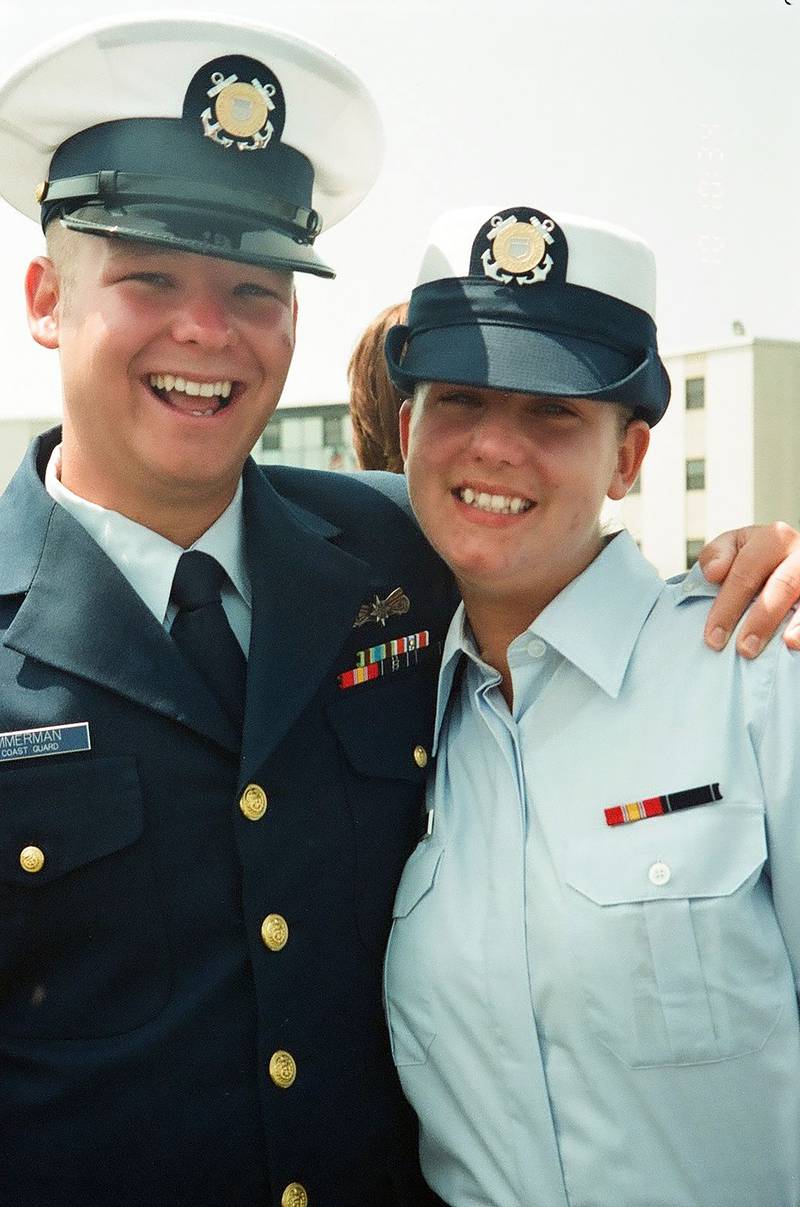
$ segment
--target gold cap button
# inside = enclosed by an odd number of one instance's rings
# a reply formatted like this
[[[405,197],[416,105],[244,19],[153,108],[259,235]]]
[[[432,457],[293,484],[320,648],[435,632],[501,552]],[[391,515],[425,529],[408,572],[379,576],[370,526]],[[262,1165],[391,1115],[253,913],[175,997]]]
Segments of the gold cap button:
[[[272,1055],[269,1064],[269,1075],[276,1086],[283,1089],[289,1088],[295,1082],[297,1071],[296,1064],[291,1054],[280,1049]]]
[[[267,948],[275,952],[279,951],[287,944],[289,932],[288,925],[284,917],[278,914],[270,914],[264,920],[261,927],[261,937]]]
[[[413,757],[416,764],[420,769],[424,769],[427,765],[428,761],[428,752],[422,745],[416,745],[413,752]]]
[[[48,181],[45,180],[38,183],[34,193],[34,197],[37,204],[41,204],[43,202],[47,195],[49,185]]]
[[[37,873],[42,870],[45,863],[45,856],[41,849],[35,846],[27,846],[21,851],[19,859],[22,869],[29,873]]]
[[[244,790],[239,801],[240,810],[247,819],[253,821],[260,820],[265,814],[267,810],[267,796],[263,789],[258,784],[248,784]]]
[[[301,1184],[295,1182],[288,1185],[283,1192],[281,1200],[281,1207],[308,1207],[309,1200],[308,1195],[305,1189]]]

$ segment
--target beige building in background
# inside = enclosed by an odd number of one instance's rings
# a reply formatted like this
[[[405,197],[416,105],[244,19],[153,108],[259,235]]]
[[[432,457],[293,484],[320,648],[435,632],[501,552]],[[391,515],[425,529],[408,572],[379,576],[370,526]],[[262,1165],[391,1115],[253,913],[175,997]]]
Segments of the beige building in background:
[[[350,470],[356,468],[347,402],[323,402],[294,406],[282,406],[278,409],[253,450],[255,461],[288,464],[317,469]],[[0,419],[0,492],[5,489],[23,456],[29,442],[37,435],[60,422],[60,417],[38,419]]]
[[[59,417],[41,418],[6,419],[0,420],[0,491],[4,490],[22,459],[28,445],[33,438],[61,421]]]
[[[800,528],[800,342],[738,337],[724,345],[664,357],[672,383],[672,400],[664,418],[654,430],[650,451],[634,489],[619,507],[618,516],[662,575],[669,576],[692,564],[707,539],[729,528],[780,519]]]

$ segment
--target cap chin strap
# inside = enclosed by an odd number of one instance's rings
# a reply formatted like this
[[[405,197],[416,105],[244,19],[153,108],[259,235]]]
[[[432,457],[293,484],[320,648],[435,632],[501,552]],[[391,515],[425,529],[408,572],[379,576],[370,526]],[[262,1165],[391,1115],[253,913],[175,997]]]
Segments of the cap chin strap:
[[[311,245],[321,229],[321,218],[315,210],[297,206],[281,199],[204,182],[176,180],[160,176],[112,171],[101,171],[46,182],[40,195],[43,229],[54,217],[93,202],[100,202],[109,207],[123,207],[135,204],[172,203],[184,209],[191,208],[206,210],[210,207],[223,209],[227,216],[242,218],[261,228],[275,224],[287,229],[293,237]]]

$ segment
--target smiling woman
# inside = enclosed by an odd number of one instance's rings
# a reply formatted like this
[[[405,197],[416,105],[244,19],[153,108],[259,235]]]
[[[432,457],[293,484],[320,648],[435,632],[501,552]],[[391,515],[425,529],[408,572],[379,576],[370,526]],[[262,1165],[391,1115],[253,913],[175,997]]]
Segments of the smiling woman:
[[[800,1054],[796,970],[800,965],[800,906],[797,898],[800,684],[791,653],[776,641],[756,664],[703,650],[702,631],[714,592],[697,571],[682,583],[663,584],[625,531],[607,538],[599,523],[604,498],[621,499],[634,480],[670,394],[653,323],[655,276],[652,254],[636,237],[605,224],[519,207],[445,215],[434,231],[405,323],[388,334],[387,355],[393,382],[413,398],[401,411],[401,435],[412,506],[427,536],[456,576],[464,600],[447,632],[439,681],[436,765],[428,788],[428,830],[407,863],[397,894],[385,968],[385,999],[396,1067],[420,1121],[422,1172],[444,1201],[555,1207],[594,1203],[644,1207],[793,1207],[800,1175]]]
[[[577,398],[556,399],[513,391],[459,387],[437,382],[424,384],[401,414],[401,437],[412,505],[430,541],[454,572],[474,630],[480,635],[482,652],[504,673],[504,689],[511,692],[504,652],[511,640],[527,627],[541,610],[598,555],[604,543],[600,514],[605,498],[622,499],[636,476],[649,443],[649,428],[643,420],[628,420],[629,410],[618,405]]]

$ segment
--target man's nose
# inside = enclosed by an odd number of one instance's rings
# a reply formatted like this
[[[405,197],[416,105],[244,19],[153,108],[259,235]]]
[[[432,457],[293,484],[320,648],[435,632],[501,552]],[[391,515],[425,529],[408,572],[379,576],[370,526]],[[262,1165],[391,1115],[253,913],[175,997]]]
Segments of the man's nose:
[[[184,301],[175,314],[172,324],[172,334],[178,343],[195,343],[213,349],[218,349],[230,346],[236,335],[225,303],[209,290],[201,293],[195,293]]]

